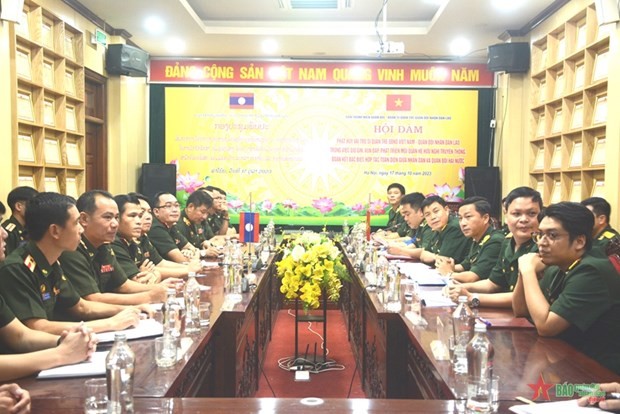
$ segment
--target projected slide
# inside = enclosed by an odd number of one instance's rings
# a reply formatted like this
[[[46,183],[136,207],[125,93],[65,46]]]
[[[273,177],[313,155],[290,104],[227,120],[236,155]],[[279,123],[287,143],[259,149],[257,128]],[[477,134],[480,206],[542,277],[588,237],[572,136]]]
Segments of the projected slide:
[[[472,90],[412,90],[312,88],[196,87],[168,87],[166,91],[166,162],[177,164],[177,195],[182,200],[199,186],[212,185],[226,189],[231,214],[251,210],[261,213],[261,223],[273,218],[276,223],[295,225],[339,225],[346,219],[351,223],[365,218],[367,209],[371,211],[373,225],[382,225],[387,219],[386,187],[394,181],[403,184],[408,192],[436,193],[454,201],[463,197],[462,168],[476,165],[478,91]]]

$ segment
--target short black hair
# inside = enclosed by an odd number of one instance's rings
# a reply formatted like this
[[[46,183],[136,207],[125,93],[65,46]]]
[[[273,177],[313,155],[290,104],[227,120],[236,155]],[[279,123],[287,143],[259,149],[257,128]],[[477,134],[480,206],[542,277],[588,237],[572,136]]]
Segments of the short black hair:
[[[1,200],[0,203],[0,215],[2,215],[6,214],[6,208],[4,204],[4,202],[3,204]]]
[[[398,183],[391,183],[387,188],[388,193],[390,189],[395,188],[399,190],[401,194],[401,195],[405,195],[406,191],[405,192],[405,188],[402,184]]]
[[[592,207],[592,212],[597,216],[604,215],[608,224],[610,219],[611,213],[611,206],[604,198],[598,197],[591,197],[581,201],[581,205],[588,207],[588,206]]]
[[[225,196],[227,196],[226,190],[225,192],[222,188],[221,190],[221,188],[212,186],[212,189],[220,193]]]
[[[470,204],[474,205],[476,211],[482,216],[487,215],[491,216],[491,205],[485,197],[477,196],[473,196],[465,199],[461,204],[459,208],[466,205],[470,205]]]
[[[195,191],[190,194],[186,202],[187,207],[190,203],[195,207],[205,206],[210,209],[213,205],[213,199],[207,192],[203,191]]]
[[[533,202],[538,203],[541,211],[543,210],[543,203],[542,198],[539,192],[531,188],[526,186],[521,186],[523,187],[518,187],[509,192],[509,193],[505,198],[504,204],[506,209],[507,210],[510,205],[515,199],[520,198],[531,198]]]
[[[594,217],[591,211],[582,204],[573,202],[562,202],[550,205],[545,210],[542,216],[552,218],[561,222],[562,226],[569,234],[569,239],[571,243],[578,236],[584,235],[586,239],[586,251],[590,250],[592,243],[592,232],[594,224]]]
[[[432,195],[425,198],[421,205],[422,210],[427,207],[436,202],[440,204],[444,208],[447,204],[447,202],[441,197],[437,195]]]
[[[27,186],[19,186],[10,191],[7,197],[7,203],[9,208],[13,211],[15,210],[15,204],[19,202],[26,202],[28,201],[38,194],[37,190],[31,187]]]
[[[119,215],[123,214],[125,210],[126,204],[133,204],[138,206],[140,205],[138,197],[134,195],[130,194],[119,194],[114,197],[114,201],[115,201],[118,207],[119,211]]]
[[[150,199],[146,196],[140,193],[136,192],[131,192],[127,195],[134,196],[139,199],[137,200],[142,200],[149,204],[150,206]]]
[[[158,208],[160,207],[159,202],[160,197],[163,195],[169,194],[175,196],[175,198],[176,200],[176,196],[170,192],[166,191],[160,191],[155,194],[151,203],[151,207],[154,208]]]
[[[76,202],[76,206],[79,212],[84,212],[90,215],[94,213],[97,210],[96,201],[97,196],[101,196],[113,200],[114,198],[111,193],[104,190],[95,189],[87,191],[81,195]]]
[[[27,202],[25,217],[25,227],[31,240],[38,241],[42,239],[45,233],[52,224],[64,227],[70,218],[69,209],[77,203],[72,197],[53,192],[43,192],[38,194]]]
[[[423,194],[419,192],[414,192],[405,195],[401,198],[400,205],[409,205],[415,212],[421,209],[425,198]]]

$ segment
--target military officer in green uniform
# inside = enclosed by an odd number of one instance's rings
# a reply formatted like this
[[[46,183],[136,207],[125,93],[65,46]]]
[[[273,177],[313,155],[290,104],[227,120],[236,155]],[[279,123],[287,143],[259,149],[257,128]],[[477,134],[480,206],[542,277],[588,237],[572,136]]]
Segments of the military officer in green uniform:
[[[200,262],[190,262],[186,264],[178,263],[162,258],[157,250],[150,240],[147,233],[151,230],[153,219],[151,208],[149,201],[144,195],[137,193],[130,193],[129,196],[135,196],[139,201],[141,212],[140,220],[141,222],[141,231],[140,235],[136,240],[138,247],[134,250],[130,250],[130,255],[136,268],[147,268],[154,265],[156,270],[160,273],[162,279],[186,277],[189,272],[199,272],[201,268]],[[117,254],[117,260],[121,263],[121,258]]]
[[[404,185],[397,183],[391,183],[387,189],[387,198],[389,206],[388,215],[388,221],[384,229],[380,230],[376,233],[379,237],[386,239],[396,239],[406,237],[412,232],[401,213],[401,200],[406,194]]]
[[[37,190],[27,186],[19,186],[10,191],[7,197],[7,203],[12,213],[8,219],[2,223],[2,227],[7,231],[8,235],[6,243],[6,254],[8,255],[19,246],[24,243],[26,239],[26,235],[24,227],[25,223],[25,214],[27,201],[33,197],[38,193]]]
[[[532,233],[538,231],[538,217],[542,209],[542,198],[536,190],[528,187],[518,187],[510,192],[506,198],[506,205],[507,211],[506,222],[511,232],[504,239],[500,247],[499,257],[488,278],[474,282],[450,284],[447,289],[450,298],[456,302],[459,296],[463,295],[467,296],[470,303],[475,306],[512,307],[512,296],[517,280],[519,270],[518,259],[525,254],[537,251],[537,245],[532,239]]]
[[[208,210],[213,207],[213,200],[209,194],[203,191],[195,191],[187,198],[186,206],[181,213],[180,219],[175,225],[179,232],[195,247],[202,250],[200,256],[205,257],[216,258],[219,253],[217,249],[213,247],[210,241],[214,236],[209,225],[206,222],[208,215]]]
[[[17,318],[30,328],[58,335],[64,331],[76,326],[75,322],[60,321],[57,317],[68,318],[73,321],[87,321],[84,325],[95,332],[124,329],[139,324],[140,307],[128,307],[88,301],[80,297],[67,278],[58,260],[62,252],[75,249],[79,243],[82,230],[79,220],[79,213],[72,198],[56,193],[42,193],[29,200],[25,218],[30,241],[21,246],[8,256],[0,271],[0,290],[6,303]]]
[[[497,260],[504,235],[499,231],[495,230],[491,223],[491,207],[488,201],[482,197],[469,197],[460,205],[458,213],[461,230],[466,237],[471,238],[473,242],[468,255],[460,264],[456,264],[453,258],[439,256],[436,262],[436,266],[440,273],[449,276],[457,282],[473,282],[488,277]]]
[[[450,215],[450,211],[445,200],[438,196],[430,196],[425,199],[422,204],[422,209],[424,216],[426,222],[432,230],[431,237],[424,241],[425,246],[415,250],[410,256],[425,263],[434,264],[438,256],[452,257],[456,263],[460,263],[466,256],[471,244],[471,240],[465,237],[460,228],[457,218]]]
[[[135,305],[164,301],[166,296],[167,283],[151,285],[145,285],[129,279],[119,264],[110,246],[116,236],[118,225],[118,208],[111,194],[101,190],[91,190],[81,195],[75,204],[80,212],[80,223],[84,230],[79,244],[76,251],[65,251],[60,258],[60,263],[74,288],[81,297],[94,301],[122,305]]]
[[[602,256],[606,256],[606,247],[613,238],[619,235],[618,231],[612,228],[609,223],[611,212],[611,206],[604,198],[598,197],[591,197],[582,201],[581,204],[587,207],[594,214],[594,222],[592,235],[593,239],[592,254],[597,254]]]
[[[191,258],[199,254],[199,250],[190,243],[179,231],[175,224],[180,220],[180,205],[174,195],[166,192],[162,192],[155,195],[152,208],[155,218],[148,234],[149,238],[158,251],[161,256],[166,259],[178,263],[185,263]]]
[[[513,296],[513,308],[515,315],[528,317],[533,323],[541,336],[561,338],[620,376],[620,329],[620,278],[608,259],[590,253],[592,242],[593,215],[585,206],[570,202],[561,202],[547,207],[540,225],[540,231],[535,234],[539,252],[525,255],[518,260],[521,272]]]
[[[207,219],[207,223],[214,235],[224,236],[228,234],[237,234],[234,228],[230,226],[230,221],[226,196],[226,192],[220,188],[212,186],[208,186],[202,189],[202,190],[207,192],[213,199],[213,207],[209,211],[209,215]],[[218,244],[224,241],[218,240]]]
[[[384,238],[382,234],[377,234],[376,237],[385,243],[389,243],[388,253],[396,255],[402,255],[407,256],[415,249],[419,247],[423,239],[427,241],[430,234],[430,228],[425,224],[421,206],[425,196],[421,193],[415,192],[403,196],[400,201],[400,207],[401,215],[409,230],[406,236],[400,239],[391,240],[388,238]]]

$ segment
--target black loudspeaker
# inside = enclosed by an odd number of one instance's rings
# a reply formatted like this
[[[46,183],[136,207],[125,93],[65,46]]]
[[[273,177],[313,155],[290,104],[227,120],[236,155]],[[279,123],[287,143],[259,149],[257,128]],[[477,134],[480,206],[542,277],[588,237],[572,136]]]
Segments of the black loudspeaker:
[[[149,198],[152,203],[154,195],[160,192],[168,192],[176,196],[176,165],[170,164],[144,163],[142,166],[141,175],[138,184],[139,192]]]
[[[148,73],[148,64],[149,56],[147,52],[135,47],[123,44],[109,44],[106,54],[106,69],[109,75],[123,75],[135,77],[146,77]]]
[[[507,73],[517,73],[526,72],[529,70],[530,62],[530,47],[528,42],[517,42],[515,43],[503,43],[492,45],[488,47],[488,62],[487,66],[490,71],[496,71],[494,72],[504,71]]]
[[[491,205],[492,217],[499,220],[501,216],[501,182],[500,178],[499,167],[465,167],[465,197],[480,196],[486,198]]]

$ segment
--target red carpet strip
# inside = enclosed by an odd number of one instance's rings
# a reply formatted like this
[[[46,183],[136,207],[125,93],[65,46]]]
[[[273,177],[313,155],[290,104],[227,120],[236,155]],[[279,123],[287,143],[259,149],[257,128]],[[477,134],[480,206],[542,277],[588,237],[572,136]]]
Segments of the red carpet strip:
[[[278,315],[271,341],[268,347],[256,397],[299,398],[311,397],[328,398],[366,398],[361,386],[359,366],[356,370],[356,361],[354,357],[348,340],[346,327],[342,313],[338,310],[329,310],[327,317],[327,359],[336,362],[320,372],[310,374],[310,381],[302,382],[295,381],[295,372],[281,369],[277,361],[287,357],[293,359],[295,352],[295,344],[294,329],[295,317],[288,314],[289,310],[281,310]],[[307,322],[299,323],[299,356],[303,357],[309,343],[309,352],[308,359],[313,361],[314,347],[316,342],[318,356],[322,357],[321,338],[309,330]],[[315,321],[310,327],[321,336],[323,332],[323,324]],[[341,370],[329,370],[330,367],[345,367]],[[289,311],[294,315],[294,310]]]

